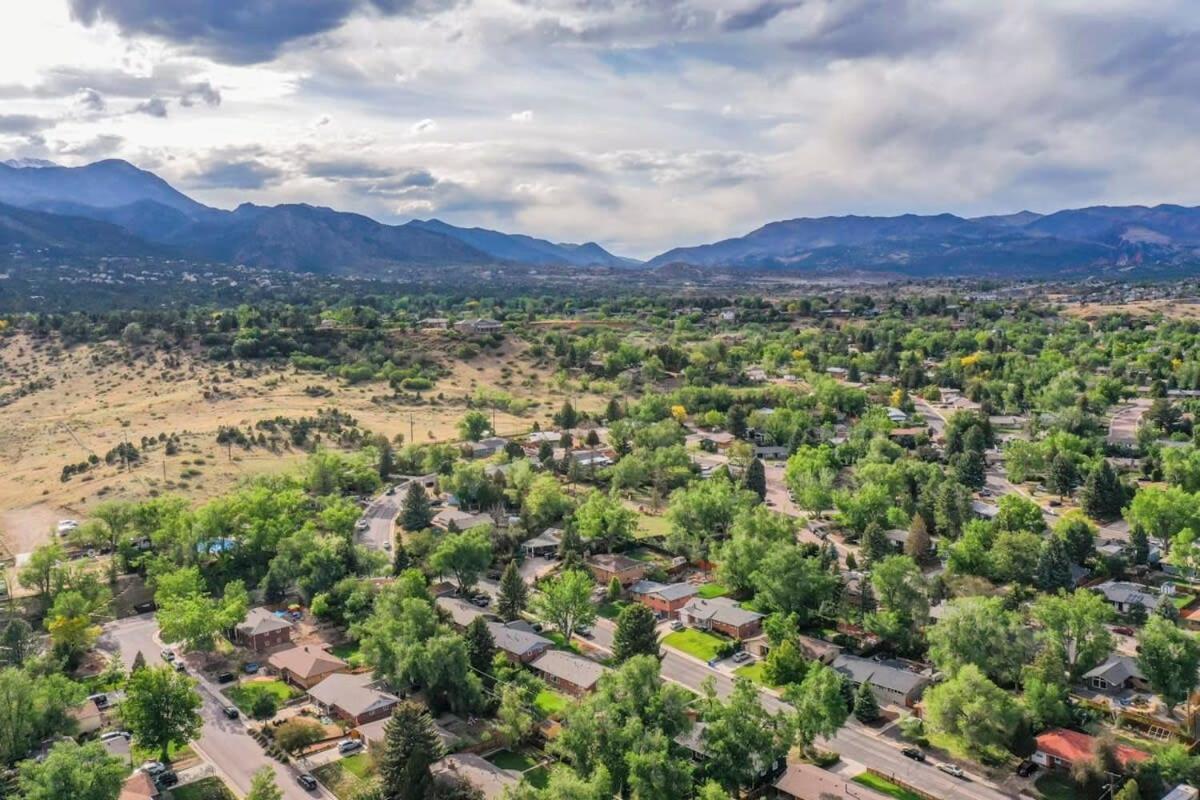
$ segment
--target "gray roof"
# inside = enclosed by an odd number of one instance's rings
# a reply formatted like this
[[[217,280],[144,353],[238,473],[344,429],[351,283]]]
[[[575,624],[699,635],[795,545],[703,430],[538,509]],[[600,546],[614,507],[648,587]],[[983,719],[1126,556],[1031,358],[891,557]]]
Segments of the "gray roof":
[[[857,685],[867,681],[874,685],[905,695],[928,684],[930,678],[907,669],[854,656],[842,654],[833,661],[832,667],[846,676]]]
[[[397,697],[373,687],[374,679],[370,673],[351,674],[335,673],[325,678],[315,686],[308,690],[309,697],[327,707],[336,707],[354,717],[383,708],[389,708],[399,702]]]
[[[504,796],[507,789],[514,787],[519,783],[521,777],[518,773],[500,768],[475,753],[464,752],[447,756],[431,765],[431,771],[437,783],[465,783],[480,791],[486,800],[498,800]]]
[[[449,614],[455,625],[466,628],[476,617],[489,617],[490,615],[467,601],[457,597],[447,596],[441,596],[436,598],[434,602],[436,606]]]
[[[1144,585],[1121,581],[1107,581],[1094,587],[1098,591],[1102,593],[1108,601],[1115,604],[1132,605],[1140,605],[1149,610],[1154,610],[1165,598],[1157,591]]]
[[[583,689],[591,689],[608,670],[603,665],[586,658],[565,651],[555,650],[548,650],[529,665],[535,670],[559,679],[565,680]]]
[[[488,627],[498,648],[516,656],[523,656],[539,649],[547,649],[553,644],[550,640],[535,633],[506,625],[498,622],[489,622]]]
[[[630,586],[630,593],[637,595],[656,595],[667,601],[671,601],[694,596],[698,593],[698,588],[688,583],[682,582],[670,584],[664,584],[648,580],[641,580]]]
[[[283,629],[288,629],[292,628],[292,623],[284,618],[277,616],[268,609],[261,607],[250,609],[245,620],[236,626],[239,632],[247,636],[253,636]]]
[[[737,627],[754,622],[763,618],[762,614],[741,608],[739,604],[727,598],[720,597],[706,599],[697,597],[687,604],[683,609],[689,616],[694,618],[714,620],[721,623]]]
[[[1105,662],[1086,673],[1083,679],[1102,678],[1111,685],[1120,685],[1130,679],[1144,680],[1145,678],[1138,666],[1135,658],[1119,654],[1113,654]]]
[[[560,545],[563,533],[559,528],[551,527],[536,536],[523,542],[521,547],[530,548],[556,547]]]

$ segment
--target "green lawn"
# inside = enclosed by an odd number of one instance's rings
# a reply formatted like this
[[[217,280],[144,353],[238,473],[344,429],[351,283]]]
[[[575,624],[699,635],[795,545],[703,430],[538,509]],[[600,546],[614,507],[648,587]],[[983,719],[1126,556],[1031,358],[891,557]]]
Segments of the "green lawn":
[[[173,789],[169,794],[172,800],[236,800],[236,797],[218,777],[209,777],[193,783]]]
[[[608,619],[615,619],[623,608],[630,603],[626,601],[619,600],[617,601],[602,603],[597,609],[597,613],[602,617]]]
[[[575,644],[568,642],[562,633],[556,630],[546,631],[544,630],[540,635],[552,641],[557,649],[564,650],[580,654],[580,650]]]
[[[1073,800],[1078,794],[1077,788],[1068,775],[1057,771],[1044,773],[1035,780],[1035,787],[1045,800]]]
[[[354,795],[361,783],[361,779],[343,765],[343,761],[333,761],[313,769],[312,773],[333,795],[341,800],[346,800]]]
[[[344,660],[352,666],[357,667],[365,666],[365,662],[360,652],[360,644],[356,642],[350,642],[348,641],[330,648],[328,652]]]
[[[537,788],[545,788],[548,782],[548,775],[546,769],[538,764],[537,760],[525,753],[508,750],[502,750],[488,757],[488,761],[503,769],[516,771],[522,773],[524,781]]]
[[[707,661],[715,657],[719,649],[725,644],[727,640],[707,632],[691,629],[685,629],[668,634],[663,640],[664,644],[703,660]]]
[[[635,534],[635,538],[643,538],[660,536],[664,536],[668,534],[670,530],[670,524],[665,515],[656,516],[643,513],[638,513],[638,522]]]
[[[924,800],[920,796],[879,776],[869,773],[863,773],[851,779],[856,783],[870,788],[900,800]]]
[[[289,700],[299,695],[299,692],[288,684],[280,680],[270,680],[266,681],[251,681],[230,688],[226,692],[235,705],[245,714],[250,715],[255,701],[261,695],[266,694],[274,697],[277,705],[281,706]]]
[[[725,596],[729,594],[729,590],[725,586],[715,583],[707,583],[700,586],[697,593],[699,597],[706,599]]]
[[[767,681],[764,675],[765,661],[757,661],[751,664],[737,668],[735,674],[749,679],[762,686],[773,687],[773,685]]]
[[[538,692],[534,702],[535,707],[544,717],[556,717],[569,707],[571,700],[565,695],[551,689],[547,688]]]
[[[369,753],[361,752],[341,759],[341,763],[343,768],[358,778],[365,779],[371,776],[374,772],[375,766]]]

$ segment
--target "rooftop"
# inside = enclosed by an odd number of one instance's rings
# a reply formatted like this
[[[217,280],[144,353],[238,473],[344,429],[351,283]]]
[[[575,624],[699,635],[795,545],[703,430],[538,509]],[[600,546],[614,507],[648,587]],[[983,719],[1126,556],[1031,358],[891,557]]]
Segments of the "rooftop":
[[[1069,763],[1074,763],[1091,758],[1096,742],[1095,737],[1080,732],[1062,728],[1045,731],[1036,737],[1037,750]],[[1116,758],[1123,766],[1148,760],[1151,756],[1145,752],[1123,744],[1117,743],[1115,747]]]
[[[352,674],[336,673],[327,677],[307,692],[309,696],[326,707],[337,707],[354,718],[378,709],[390,707],[399,701],[397,697],[373,687],[374,677],[368,673]]]
[[[238,631],[245,636],[254,636],[292,627],[292,623],[286,619],[263,607],[251,608],[244,621],[236,626]]]
[[[287,670],[302,678],[307,678],[347,667],[345,661],[316,646],[302,645],[272,654],[268,659],[269,664],[279,670]]]
[[[529,665],[534,669],[551,676],[568,682],[583,689],[591,689],[608,670],[602,665],[589,659],[565,651],[555,650],[548,650]]]

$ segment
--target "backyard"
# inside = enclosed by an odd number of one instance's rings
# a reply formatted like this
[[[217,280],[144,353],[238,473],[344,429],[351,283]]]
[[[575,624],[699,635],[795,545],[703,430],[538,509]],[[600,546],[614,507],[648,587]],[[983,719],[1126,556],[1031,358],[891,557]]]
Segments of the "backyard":
[[[254,680],[243,683],[228,689],[226,693],[232,701],[241,711],[249,716],[263,716],[255,714],[256,704],[262,703],[261,698],[270,697],[276,709],[299,694],[295,689],[283,681],[271,679],[269,680]]]
[[[711,661],[726,644],[728,640],[710,633],[693,629],[685,629],[668,634],[663,640],[664,644],[705,661]]]
[[[545,717],[558,717],[570,704],[570,699],[566,696],[551,689],[547,688],[538,692],[534,701],[535,708]]]
[[[521,773],[525,781],[536,788],[540,789],[545,788],[548,782],[548,775],[545,767],[539,765],[539,761],[526,752],[514,752],[510,750],[502,750],[488,756],[487,760],[500,768]]]

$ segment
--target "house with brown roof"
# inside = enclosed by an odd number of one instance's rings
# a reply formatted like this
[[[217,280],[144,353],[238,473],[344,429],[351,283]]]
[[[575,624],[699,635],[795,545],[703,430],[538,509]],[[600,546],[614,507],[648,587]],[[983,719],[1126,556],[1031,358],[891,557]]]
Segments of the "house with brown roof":
[[[148,774],[141,770],[137,770],[130,775],[122,785],[118,800],[156,800],[160,794],[158,789]]]
[[[1096,743],[1095,737],[1084,733],[1059,727],[1045,732],[1036,736],[1036,750],[1032,757],[1033,762],[1049,769],[1069,769],[1075,764],[1092,759]],[[1124,769],[1152,758],[1150,754],[1127,745],[1117,743],[1114,752],[1117,761]]]
[[[647,565],[641,562],[620,554],[598,554],[592,556],[587,560],[586,565],[598,583],[608,585],[615,576],[622,586],[628,586],[642,579],[646,573]]]
[[[433,516],[431,523],[432,527],[442,530],[449,530],[453,527],[460,531],[464,531],[484,525],[494,525],[495,521],[489,514],[475,514],[452,507],[443,509]]]
[[[797,762],[789,762],[786,769],[773,784],[777,797],[788,800],[888,800],[888,797],[865,786],[849,781],[841,775],[829,772],[812,764]]]
[[[475,753],[463,752],[447,756],[431,765],[431,770],[435,783],[442,786],[452,788],[467,786],[477,791],[487,800],[501,800],[509,788],[515,788],[522,778],[518,773],[500,768]]]
[[[631,599],[648,607],[660,617],[673,619],[677,618],[679,610],[685,606],[698,592],[698,587],[688,583],[663,584],[648,580],[639,580],[630,587],[629,591]]]
[[[377,688],[375,679],[368,673],[353,674],[335,673],[323,679],[308,691],[309,698],[333,717],[358,725],[382,719],[390,715],[393,709],[399,702],[399,698]]]
[[[257,652],[290,643],[293,627],[290,621],[262,607],[250,609],[243,622],[235,626],[235,637],[239,643]]]
[[[684,625],[702,630],[720,633],[733,638],[742,640],[755,637],[761,632],[764,615],[742,608],[737,602],[725,597],[707,598],[695,597],[679,610],[679,619]]]
[[[274,653],[268,659],[268,664],[277,671],[284,680],[306,690],[312,687],[328,676],[345,670],[348,666],[346,662],[323,649],[314,645],[302,645]]]
[[[545,681],[548,685],[577,697],[591,692],[608,669],[602,665],[585,657],[559,650],[547,650],[529,665],[531,670]]]
[[[488,628],[498,649],[504,652],[511,661],[524,664],[529,664],[543,654],[553,645],[552,641],[538,634],[522,621],[515,621],[510,623],[488,622]]]

